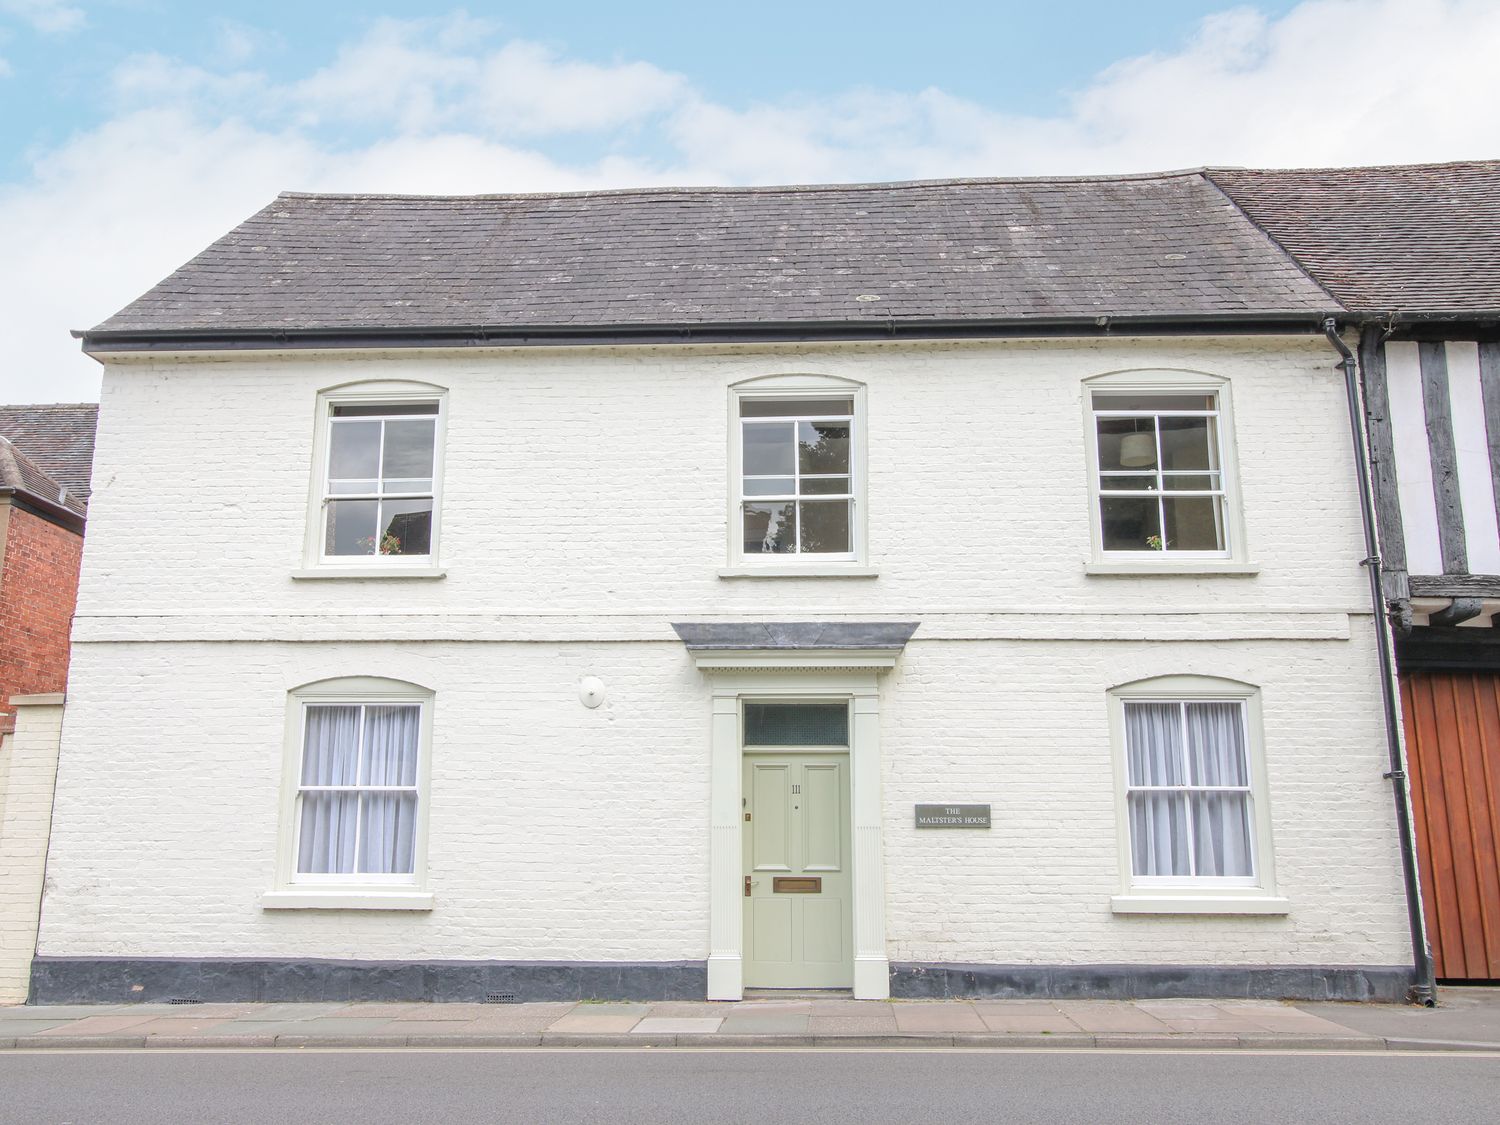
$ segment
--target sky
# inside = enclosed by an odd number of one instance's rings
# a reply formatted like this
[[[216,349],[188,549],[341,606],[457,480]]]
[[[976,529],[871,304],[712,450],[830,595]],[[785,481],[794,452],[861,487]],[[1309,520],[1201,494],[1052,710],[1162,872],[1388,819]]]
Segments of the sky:
[[[1266,0],[1240,5],[1193,0],[796,3],[473,3],[465,7],[388,0],[221,3],[168,0],[0,0],[0,321],[10,347],[0,366],[0,402],[84,401],[98,397],[99,368],[68,334],[107,317],[284,190],[476,193],[664,185],[860,182],[934,177],[1129,173],[1206,165],[1321,166],[1500,157],[1500,0]]]

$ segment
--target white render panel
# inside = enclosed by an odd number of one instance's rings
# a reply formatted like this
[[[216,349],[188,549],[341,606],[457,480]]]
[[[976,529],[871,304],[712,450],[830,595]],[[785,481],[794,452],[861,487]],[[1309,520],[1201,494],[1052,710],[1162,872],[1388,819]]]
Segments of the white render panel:
[[[1397,487],[1409,573],[1421,575],[1441,575],[1443,570],[1424,403],[1418,346],[1415,342],[1393,341],[1386,344],[1387,383],[1397,478]]]
[[[107,366],[41,946],[46,955],[665,960],[708,955],[710,687],[668,627],[672,620],[918,619],[919,633],[880,689],[887,945],[892,959],[1059,963],[1121,962],[1399,964],[1408,958],[1383,753],[1356,492],[1336,358],[1321,339],[1241,338],[504,350],[112,360]],[[1262,686],[1283,918],[1120,916],[1110,912],[1120,875],[1105,691],[1127,680],[1174,673],[1226,676]],[[287,691],[315,679],[372,675],[412,681],[436,692],[429,848],[431,912],[262,911],[257,900],[273,884]],[[1203,371],[1230,381],[1251,575],[1091,576],[1084,379],[1117,370]],[[756,376],[800,371],[854,378],[867,385],[871,578],[725,579],[730,385]],[[352,380],[405,378],[447,386],[449,408],[441,580],[299,581],[317,391]],[[935,799],[993,803],[991,832],[915,833],[910,806]],[[606,685],[597,711],[579,704],[578,681],[594,674]]]
[[[416,647],[248,643],[82,646],[74,672],[89,689],[71,694],[40,949],[45,955],[355,957],[381,959],[700,960],[708,954],[710,683],[677,642],[627,644],[429,644]],[[1059,964],[1100,962],[1400,964],[1408,953],[1368,619],[1358,619],[1354,641],[1192,643],[913,642],[881,687],[887,945],[892,960]],[[1125,681],[1171,673],[1214,674],[1261,684],[1280,893],[1292,902],[1287,917],[1115,916],[1109,906],[1120,879],[1106,689]],[[273,884],[285,692],[292,684],[349,671],[413,680],[436,691],[429,859],[432,912],[262,911],[257,898]],[[993,830],[921,833],[911,825],[914,803],[959,800],[993,804]],[[597,674],[608,690],[597,711],[577,702],[576,681]]]
[[[1480,373],[1477,343],[1470,341],[1451,341],[1446,344],[1447,365],[1457,471],[1464,526],[1467,560],[1470,572],[1476,574],[1500,574],[1500,528],[1497,524],[1495,497]]]
[[[17,707],[15,732],[0,738],[0,770],[4,770],[4,786],[0,786],[0,1004],[23,1004],[28,994],[30,964],[37,943],[38,919],[42,900],[55,781],[63,717],[61,695],[56,703],[41,703],[36,695],[29,698],[34,701]]]

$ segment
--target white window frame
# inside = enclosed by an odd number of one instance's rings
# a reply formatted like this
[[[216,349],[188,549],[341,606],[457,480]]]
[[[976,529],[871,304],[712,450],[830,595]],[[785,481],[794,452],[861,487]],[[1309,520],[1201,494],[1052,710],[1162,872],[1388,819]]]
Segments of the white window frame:
[[[311,462],[312,466],[302,567],[292,573],[297,579],[360,577],[373,578],[403,577],[414,578],[438,578],[445,574],[440,564],[443,485],[447,420],[447,389],[437,385],[405,380],[386,380],[352,383],[322,390],[317,397]],[[325,529],[329,459],[335,405],[395,406],[436,401],[432,490],[432,516],[429,553],[424,555],[388,555],[350,556],[325,554]]]
[[[1229,379],[1194,371],[1178,370],[1118,371],[1083,380],[1083,403],[1091,537],[1091,554],[1085,570],[1091,574],[1213,573],[1254,575],[1260,568],[1247,557]],[[1130,395],[1214,395],[1216,407],[1213,411],[1164,411],[1168,415],[1199,415],[1216,417],[1222,515],[1225,549],[1217,551],[1133,551],[1105,550],[1103,540],[1097,420],[1100,416],[1142,415],[1156,412],[1095,410],[1095,393]],[[1163,494],[1154,490],[1141,494],[1159,498]],[[1181,495],[1210,495],[1197,491]]]
[[[430,814],[432,730],[435,695],[430,689],[408,682],[378,677],[341,677],[303,685],[288,693],[280,801],[275,886],[260,897],[265,909],[373,909],[424,910],[432,908],[433,897],[427,886],[427,839]],[[416,785],[417,809],[413,843],[413,871],[409,874],[344,874],[298,873],[299,798],[308,706],[314,705],[416,705],[421,707]]]
[[[1130,682],[1108,690],[1108,705],[1116,797],[1120,892],[1110,900],[1115,913],[1176,913],[1287,914],[1288,901],[1277,894],[1263,724],[1258,687],[1237,681],[1201,675],[1170,675]],[[1225,702],[1240,704],[1244,728],[1254,875],[1247,877],[1195,876],[1135,876],[1128,796],[1132,788],[1129,783],[1125,715],[1125,703],[1172,703]]]
[[[872,577],[877,572],[869,566],[867,504],[867,427],[864,384],[839,377],[814,374],[760,376],[729,387],[729,446],[727,492],[727,567],[720,571],[722,577],[794,576],[815,577]],[[850,521],[851,551],[843,553],[748,554],[744,551],[742,505],[746,502],[770,502],[779,498],[743,495],[743,431],[740,411],[742,400],[755,399],[813,400],[831,397],[852,398],[850,466]],[[839,499],[838,494],[817,498]]]

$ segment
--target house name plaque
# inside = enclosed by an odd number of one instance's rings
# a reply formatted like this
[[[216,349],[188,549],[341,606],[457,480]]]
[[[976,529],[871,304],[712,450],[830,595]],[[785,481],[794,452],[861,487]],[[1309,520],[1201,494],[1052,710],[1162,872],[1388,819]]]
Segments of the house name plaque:
[[[916,804],[915,809],[915,826],[919,829],[974,828],[991,828],[991,806],[987,804]]]

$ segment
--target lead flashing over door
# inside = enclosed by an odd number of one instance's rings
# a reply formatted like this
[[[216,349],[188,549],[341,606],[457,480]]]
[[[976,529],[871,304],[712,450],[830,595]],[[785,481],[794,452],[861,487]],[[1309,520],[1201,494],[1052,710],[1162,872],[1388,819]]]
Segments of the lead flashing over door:
[[[859,668],[890,669],[920,623],[914,622],[734,622],[730,623],[671,623],[673,628],[701,670],[722,670],[736,668]]]

